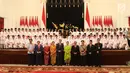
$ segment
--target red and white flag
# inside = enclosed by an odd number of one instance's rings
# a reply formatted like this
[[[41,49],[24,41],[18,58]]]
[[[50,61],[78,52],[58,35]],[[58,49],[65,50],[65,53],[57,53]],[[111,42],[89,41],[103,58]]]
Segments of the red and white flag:
[[[99,26],[98,25],[99,23],[98,16],[95,16],[95,25]]]
[[[104,26],[107,26],[107,18],[108,17],[104,16]]]
[[[107,21],[106,19],[107,23],[108,28],[110,25],[110,16],[107,16]]]
[[[95,19],[93,15],[93,18],[92,23],[94,27],[95,25]]]
[[[36,26],[39,26],[39,21],[38,23],[39,19],[38,21],[38,16],[35,16],[35,22]]]
[[[86,4],[86,21],[89,27],[91,27],[90,22],[90,18],[88,8],[88,4]]]
[[[128,17],[128,24],[130,28],[130,17]]]
[[[110,21],[112,28],[113,26],[113,20],[111,15],[110,17]]]
[[[46,15],[44,3],[43,5],[42,16],[42,21],[46,29]]]
[[[25,21],[24,16],[21,16],[20,19],[20,26],[24,26],[25,25]]]
[[[37,26],[37,16],[35,16],[34,24]]]
[[[99,24],[102,28],[103,27],[102,24],[102,16],[99,16]]]
[[[26,15],[25,22],[25,26],[28,26],[28,17]]]
[[[22,26],[22,17],[20,17],[20,26]]]
[[[32,26],[32,19],[30,15],[29,20],[29,26]]]
[[[34,16],[32,16],[32,26],[35,26]]]

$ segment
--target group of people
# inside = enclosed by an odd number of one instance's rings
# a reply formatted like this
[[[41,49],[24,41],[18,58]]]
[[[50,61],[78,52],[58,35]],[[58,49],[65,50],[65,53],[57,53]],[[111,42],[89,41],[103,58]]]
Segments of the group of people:
[[[96,28],[80,29],[73,29],[69,30],[70,34],[71,35],[65,38],[62,37],[59,30],[50,30],[43,28],[34,29],[20,28],[11,28],[9,29],[1,29],[0,36],[0,48],[24,48],[28,50],[28,65],[44,65],[42,64],[49,65],[72,65],[77,65],[86,66],[84,65],[93,66],[101,66],[101,50],[104,49],[122,49],[126,50],[129,49],[130,45],[129,41],[130,41],[127,37],[129,33],[127,32],[130,31],[130,28],[104,28],[100,29]]]
[[[128,47],[127,41],[126,34],[128,30],[129,32],[130,28],[114,28],[116,29],[112,28],[113,29],[108,28],[100,29],[97,28],[93,29],[95,28],[91,29],[93,28],[87,29],[81,29],[83,30],[79,29],[80,30],[76,29],[73,29],[69,30],[71,34],[68,37],[64,38],[59,34],[59,30],[50,30],[43,28],[44,29],[40,28],[36,29],[18,28],[11,28],[9,29],[2,29],[0,33],[0,48],[26,48],[26,44],[28,43],[28,38],[32,38],[34,43],[35,43],[36,45],[37,41],[40,41],[43,46],[44,46],[46,42],[47,43],[50,45],[52,41],[55,41],[56,44],[58,42],[57,39],[62,39],[63,43],[66,44],[66,41],[69,41],[70,45],[73,45],[74,41],[76,41],[78,45],[81,45],[81,42],[79,41],[84,40],[86,45],[87,43],[88,45],[89,40],[92,40],[94,45],[95,45],[97,38],[100,38],[101,40],[102,45],[103,43],[103,49],[126,49],[127,51]]]
[[[55,41],[52,41],[50,45],[47,43],[43,46],[40,41],[37,41],[37,44],[35,44],[33,43],[33,39],[31,39],[30,37],[29,42],[27,46],[28,54],[28,65],[44,65],[42,64],[47,65],[65,65],[82,66],[86,66],[86,65],[90,66],[94,66],[101,67],[101,58],[102,54],[101,53],[102,47],[102,43],[100,43],[100,38],[97,39],[97,43],[94,45],[92,44],[92,40],[90,40],[88,45],[86,45],[84,40],[81,40],[81,45],[78,45],[76,41],[75,40],[73,45],[70,45],[69,41],[66,41],[66,45],[65,46],[61,39],[60,38],[58,43],[55,43]]]

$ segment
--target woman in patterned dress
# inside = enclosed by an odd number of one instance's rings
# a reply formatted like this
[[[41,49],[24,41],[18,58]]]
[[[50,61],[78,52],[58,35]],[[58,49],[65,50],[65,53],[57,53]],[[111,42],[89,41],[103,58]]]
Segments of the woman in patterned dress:
[[[49,64],[49,60],[50,52],[50,47],[47,42],[46,45],[44,47],[44,64],[47,65]]]
[[[53,40],[50,46],[50,51],[51,63],[53,65],[55,65],[56,61],[56,46],[54,41]]]

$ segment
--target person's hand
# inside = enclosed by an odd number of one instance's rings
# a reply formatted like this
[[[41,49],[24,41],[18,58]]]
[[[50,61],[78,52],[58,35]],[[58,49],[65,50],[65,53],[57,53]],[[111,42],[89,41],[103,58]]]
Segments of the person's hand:
[[[73,54],[78,54],[76,52]]]
[[[58,52],[61,52],[61,50],[58,50]]]
[[[32,49],[30,50],[29,51],[29,52],[33,52],[33,49]]]
[[[29,50],[29,52],[32,52],[32,50]]]

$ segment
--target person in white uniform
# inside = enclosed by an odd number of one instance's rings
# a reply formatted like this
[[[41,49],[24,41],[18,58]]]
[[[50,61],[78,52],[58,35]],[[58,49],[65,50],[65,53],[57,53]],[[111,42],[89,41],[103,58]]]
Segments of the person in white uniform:
[[[5,40],[4,31],[5,30],[1,29],[0,36],[0,48],[4,49],[4,44]]]
[[[119,49],[120,42],[121,43],[122,43],[119,38],[119,35],[117,35],[113,44],[113,49]]]
[[[16,43],[16,48],[22,48],[23,46],[21,40],[22,42],[21,36],[19,34],[18,37],[15,41]]]
[[[12,46],[10,40],[10,35],[7,35],[7,37],[5,41],[5,45],[4,43],[5,47],[6,48],[12,48]]]
[[[125,49],[123,50],[127,49],[128,43],[127,44],[127,39],[125,35],[123,35],[123,38],[120,38],[121,42],[119,47],[121,48],[119,49]]]
[[[13,34],[11,38],[10,37],[10,42],[11,48],[17,48],[17,42],[20,40],[16,40],[15,36]]]
[[[21,41],[22,47],[22,48],[26,48],[26,42],[27,44],[26,40],[27,40],[25,36],[26,35],[22,35]]]
[[[106,35],[101,39],[101,43],[103,44],[103,49],[107,49],[108,48],[109,38],[108,40],[107,35]]]
[[[109,49],[113,49],[113,45],[115,41],[113,38],[113,35],[111,35],[111,38],[109,40],[108,47]]]

